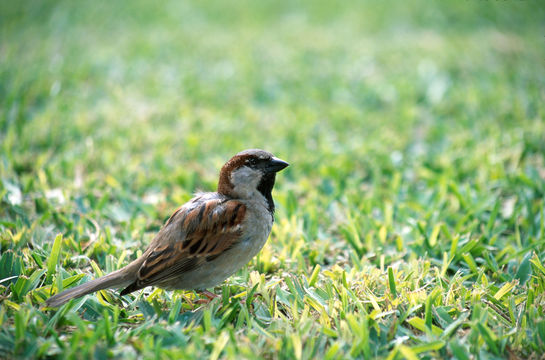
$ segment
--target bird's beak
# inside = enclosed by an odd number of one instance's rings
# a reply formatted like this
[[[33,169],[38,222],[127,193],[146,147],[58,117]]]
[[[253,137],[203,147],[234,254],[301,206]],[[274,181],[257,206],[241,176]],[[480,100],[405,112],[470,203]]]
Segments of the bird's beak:
[[[265,171],[271,173],[275,173],[280,171],[290,165],[286,162],[278,158],[274,157],[266,164]]]

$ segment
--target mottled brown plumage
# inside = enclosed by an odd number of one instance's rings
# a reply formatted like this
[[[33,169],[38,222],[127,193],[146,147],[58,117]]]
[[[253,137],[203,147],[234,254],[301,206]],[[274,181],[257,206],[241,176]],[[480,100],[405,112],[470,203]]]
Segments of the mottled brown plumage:
[[[181,208],[168,220],[166,225],[156,238],[162,239],[164,233],[170,231],[169,227],[178,224],[185,230],[186,234],[183,241],[176,240],[172,243],[164,244],[159,239],[156,244],[152,243],[144,256],[145,260],[139,269],[136,282],[123,291],[122,295],[142,288],[152,284],[168,283],[172,276],[176,277],[199,266],[204,262],[213,260],[233,246],[241,236],[242,232],[241,224],[245,216],[246,206],[237,200],[211,200],[202,203],[197,207],[190,209]]]

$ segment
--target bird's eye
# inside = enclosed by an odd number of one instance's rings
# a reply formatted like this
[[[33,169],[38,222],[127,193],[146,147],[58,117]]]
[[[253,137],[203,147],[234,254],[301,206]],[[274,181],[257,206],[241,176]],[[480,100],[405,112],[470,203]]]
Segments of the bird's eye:
[[[257,165],[258,161],[256,158],[251,158],[247,160],[246,163],[252,166],[253,166]]]

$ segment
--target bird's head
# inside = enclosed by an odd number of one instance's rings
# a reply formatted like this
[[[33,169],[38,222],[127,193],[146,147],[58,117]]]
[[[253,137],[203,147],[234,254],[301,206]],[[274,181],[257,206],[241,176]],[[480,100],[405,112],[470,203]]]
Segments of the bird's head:
[[[274,210],[274,205],[271,194],[275,181],[276,173],[286,168],[289,164],[282,160],[275,157],[270,153],[266,151],[257,149],[243,150],[230,159],[221,169],[218,187],[218,192],[228,196],[245,199],[250,199],[258,193],[264,196],[269,203],[270,210]]]

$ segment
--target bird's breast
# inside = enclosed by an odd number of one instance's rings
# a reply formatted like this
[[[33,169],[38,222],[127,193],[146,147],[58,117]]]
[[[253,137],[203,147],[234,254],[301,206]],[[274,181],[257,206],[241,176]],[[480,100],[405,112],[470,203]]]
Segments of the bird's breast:
[[[267,209],[263,202],[255,201],[243,201],[247,208],[245,218],[240,225],[242,231],[240,238],[231,248],[219,256],[210,261],[207,261],[191,271],[186,273],[181,277],[170,281],[162,286],[169,288],[186,289],[204,289],[213,287],[219,284],[249,262],[262,248],[266,242],[272,229],[273,221],[272,214]]]

